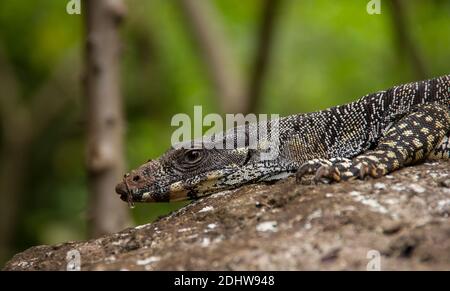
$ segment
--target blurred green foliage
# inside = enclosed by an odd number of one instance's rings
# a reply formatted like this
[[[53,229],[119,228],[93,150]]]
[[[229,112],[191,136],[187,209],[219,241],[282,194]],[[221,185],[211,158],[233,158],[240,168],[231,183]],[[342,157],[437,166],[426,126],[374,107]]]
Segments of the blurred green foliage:
[[[382,0],[382,15],[367,15],[366,10],[367,1],[285,0],[281,12],[268,73],[263,88],[262,112],[286,114],[316,110],[351,101],[364,94],[415,79],[414,69],[397,48],[389,8]],[[126,104],[127,129],[126,134],[126,152],[129,168],[133,168],[150,158],[155,158],[169,148],[171,131],[170,121],[173,114],[183,112],[193,115],[193,105],[203,105],[203,114],[219,111],[212,84],[175,0],[128,0],[128,13],[123,29],[123,94]],[[82,95],[79,100],[62,113],[44,134],[34,141],[25,190],[22,194],[15,244],[16,251],[38,244],[47,244],[85,238],[87,193],[84,160]],[[26,0],[2,0],[0,4],[0,45],[13,67],[25,100],[33,95],[48,79],[57,64],[74,50],[78,56],[78,62],[82,62],[83,37],[82,16],[65,13],[67,1],[57,0],[30,1]],[[426,62],[430,77],[449,73],[450,55],[450,1],[416,1],[407,1],[408,24],[410,31]],[[262,1],[256,0],[213,0],[239,64],[244,73],[250,73],[256,48],[258,27]],[[166,204],[139,205],[132,211],[137,224],[146,223],[185,204]]]

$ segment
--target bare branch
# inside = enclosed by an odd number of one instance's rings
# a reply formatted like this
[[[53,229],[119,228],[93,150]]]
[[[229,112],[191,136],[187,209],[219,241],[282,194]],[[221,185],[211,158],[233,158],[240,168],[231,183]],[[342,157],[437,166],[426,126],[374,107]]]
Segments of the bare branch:
[[[90,0],[85,2],[85,20],[87,37],[86,50],[86,74],[85,78],[87,130],[87,166],[90,195],[90,232],[94,237],[122,229],[130,224],[130,218],[125,204],[114,195],[114,188],[124,172],[123,141],[123,132],[124,124],[122,98],[120,91],[120,39],[118,29],[125,12],[125,8],[123,2],[119,0]]]
[[[250,81],[249,92],[249,113],[251,112],[256,113],[259,107],[263,83],[267,70],[268,63],[270,62],[270,57],[274,34],[276,28],[277,20],[282,0],[265,0],[264,2],[258,39],[259,44],[258,45],[255,57],[253,70]]]
[[[191,31],[200,50],[204,61],[214,82],[223,112],[228,113],[242,113],[248,111],[248,100],[245,89],[245,85],[242,80],[239,68],[234,60],[228,41],[222,28],[217,20],[218,17],[210,1],[184,0],[179,0],[182,11],[186,18],[188,26]]]
[[[413,67],[415,73],[418,78],[423,79],[427,78],[427,72],[426,63],[421,54],[418,45],[414,41],[410,33],[410,28],[408,24],[407,17],[406,13],[407,13],[405,4],[403,0],[392,0],[391,10],[392,21],[395,32],[398,49],[401,56],[405,54],[407,55]]]

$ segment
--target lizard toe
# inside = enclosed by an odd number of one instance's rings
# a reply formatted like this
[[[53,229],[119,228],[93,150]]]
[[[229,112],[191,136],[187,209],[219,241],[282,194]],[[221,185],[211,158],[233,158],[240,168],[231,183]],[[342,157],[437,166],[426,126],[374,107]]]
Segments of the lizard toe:
[[[323,159],[314,159],[307,162],[306,162],[297,170],[296,175],[296,179],[297,183],[299,183],[303,182],[302,179],[305,175],[310,175],[316,173],[319,168],[326,165],[332,164],[328,161]]]
[[[338,167],[334,166],[324,165],[318,169],[315,175],[314,180],[316,183],[323,183],[328,184],[333,182],[337,182],[341,181],[341,175],[339,170]]]
[[[357,168],[359,172],[357,176],[358,178],[362,180],[369,176],[373,178],[378,178],[385,175],[386,171],[384,165],[380,163],[376,163],[376,162],[369,160],[365,160],[367,161],[362,161],[356,162],[356,164],[355,168]]]

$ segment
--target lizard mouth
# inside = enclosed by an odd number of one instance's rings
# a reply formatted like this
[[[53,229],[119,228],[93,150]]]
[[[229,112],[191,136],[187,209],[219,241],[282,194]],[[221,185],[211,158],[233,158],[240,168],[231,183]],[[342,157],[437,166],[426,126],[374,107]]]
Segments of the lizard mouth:
[[[123,181],[126,187],[127,196],[126,194],[127,201],[129,208],[134,208],[135,205],[134,204],[133,197],[128,184],[127,179],[124,178]]]
[[[124,178],[122,182],[118,184],[115,188],[115,192],[120,195],[120,199],[129,204],[127,205],[131,208],[134,208],[134,202],[133,195],[132,191],[131,191],[126,178]]]
[[[131,186],[125,177],[115,188],[115,192],[120,195],[120,199],[125,202],[127,202],[130,208],[134,207],[135,202],[151,203],[156,202],[169,202],[185,200],[195,199],[220,191],[216,185],[217,181],[221,176],[219,173],[210,173],[202,177],[201,181],[178,181],[163,187],[145,187],[139,188]]]
[[[143,203],[168,202],[187,200],[193,200],[225,190],[231,189],[236,187],[235,183],[231,180],[228,181],[224,178],[229,176],[236,172],[236,167],[233,166],[226,169],[212,171],[205,173],[200,176],[193,177],[185,180],[173,182],[167,185],[143,184],[138,187],[131,182],[125,177],[116,187],[115,191],[120,195],[121,200],[128,203],[128,205],[132,208],[136,202]]]
[[[164,202],[184,200],[189,196],[188,193],[189,191],[182,188],[173,188],[169,187],[166,191],[151,191],[146,188],[141,189],[130,187],[126,178],[120,183],[116,185],[115,192],[120,195],[120,199],[125,202],[127,202],[130,208],[134,207],[136,202],[142,202],[146,203],[157,202]]]

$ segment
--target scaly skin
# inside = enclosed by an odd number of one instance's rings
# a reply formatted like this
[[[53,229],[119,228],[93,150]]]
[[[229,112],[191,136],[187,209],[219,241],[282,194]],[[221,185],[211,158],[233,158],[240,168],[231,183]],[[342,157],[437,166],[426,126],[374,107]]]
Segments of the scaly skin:
[[[242,126],[226,131],[222,136],[218,135],[208,142],[197,140],[184,144],[184,147],[171,148],[158,159],[149,161],[125,176],[123,181],[117,185],[116,190],[123,200],[131,202],[152,202],[194,199],[223,190],[235,188],[245,184],[278,179],[297,173],[298,181],[306,174],[314,174],[317,182],[336,182],[353,179],[363,179],[368,176],[376,178],[406,166],[428,159],[448,159],[450,152],[450,75],[403,85],[365,96],[354,102],[317,112],[284,117],[277,120],[265,121],[270,133],[278,129],[279,139],[271,140],[271,134],[266,138],[252,139],[260,123]],[[236,130],[245,136],[245,143],[230,149],[216,149],[212,145],[223,144],[226,138],[236,138]],[[277,154],[274,159],[263,158],[267,144],[274,148]]]

